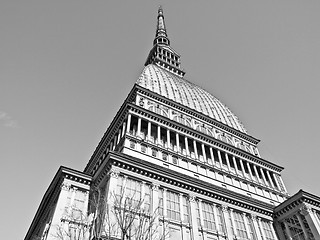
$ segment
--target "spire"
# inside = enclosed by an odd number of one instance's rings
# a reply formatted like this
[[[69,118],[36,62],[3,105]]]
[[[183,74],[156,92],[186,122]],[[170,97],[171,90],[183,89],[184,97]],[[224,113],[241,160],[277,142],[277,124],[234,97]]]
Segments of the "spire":
[[[166,28],[165,26],[165,22],[164,18],[163,11],[162,7],[160,6],[158,10],[157,25],[156,35],[153,43],[156,44],[170,45],[170,42],[167,36]]]
[[[183,77],[185,73],[180,66],[180,56],[170,45],[170,41],[167,35],[163,12],[161,5],[158,10],[157,25],[156,33],[155,38],[153,42],[153,46],[145,63],[145,66],[149,64],[154,64],[180,77]]]

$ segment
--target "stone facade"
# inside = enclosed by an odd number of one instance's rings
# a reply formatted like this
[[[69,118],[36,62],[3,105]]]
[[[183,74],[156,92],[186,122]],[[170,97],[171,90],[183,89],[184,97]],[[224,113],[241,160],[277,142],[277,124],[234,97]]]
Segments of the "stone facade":
[[[282,167],[261,157],[257,146],[260,141],[249,135],[241,122],[222,102],[203,89],[184,79],[185,72],[181,67],[180,56],[171,46],[166,31],[163,12],[159,7],[157,22],[157,29],[153,47],[146,61],[144,69],[101,140],[83,172],[72,170],[62,167],[58,172],[43,199],[25,239],[56,239],[59,230],[67,230],[70,225],[74,229],[72,234],[76,233],[81,235],[80,239],[93,239],[97,230],[102,223],[96,216],[107,207],[113,206],[121,198],[121,194],[134,195],[130,201],[144,200],[139,205],[146,215],[158,214],[152,227],[156,233],[152,238],[199,240],[236,239],[266,240],[285,239],[320,239],[319,230],[318,198],[308,201],[299,195],[295,201],[291,201],[281,177]],[[92,206],[92,201],[98,192],[107,205]],[[118,231],[109,231],[109,237],[120,240],[124,235]],[[125,209],[123,202],[119,201],[119,207]],[[108,237],[107,231],[98,237]],[[105,213],[112,215],[109,210]],[[166,230],[168,234],[162,235]]]

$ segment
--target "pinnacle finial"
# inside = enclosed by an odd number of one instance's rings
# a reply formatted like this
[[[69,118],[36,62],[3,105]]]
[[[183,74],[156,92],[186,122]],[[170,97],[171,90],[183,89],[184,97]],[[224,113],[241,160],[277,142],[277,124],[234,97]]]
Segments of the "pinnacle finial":
[[[156,35],[154,41],[154,45],[157,44],[171,45],[170,44],[170,42],[167,36],[167,35],[164,18],[162,6],[160,5],[158,10],[157,25]]]

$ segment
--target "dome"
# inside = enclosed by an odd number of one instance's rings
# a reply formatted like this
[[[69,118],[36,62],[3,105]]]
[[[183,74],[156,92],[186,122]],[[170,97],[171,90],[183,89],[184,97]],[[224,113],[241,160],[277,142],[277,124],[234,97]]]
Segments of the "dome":
[[[136,83],[140,86],[187,107],[210,117],[231,127],[244,133],[248,133],[236,115],[231,112],[223,103],[207,91],[196,85],[160,67],[153,64],[148,64],[143,70],[139,78]]]

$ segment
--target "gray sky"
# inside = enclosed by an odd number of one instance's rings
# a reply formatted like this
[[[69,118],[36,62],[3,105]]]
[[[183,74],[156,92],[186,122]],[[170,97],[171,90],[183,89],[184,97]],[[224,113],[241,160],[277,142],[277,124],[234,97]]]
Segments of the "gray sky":
[[[163,5],[167,29],[172,47],[182,55],[182,65],[186,72],[187,79],[203,87],[221,100],[241,119],[250,134],[262,140],[259,148],[263,158],[285,167],[283,178],[291,195],[302,188],[320,196],[318,169],[319,165],[318,155],[320,128],[319,122],[320,58],[320,1],[314,1],[181,1],[71,1],[21,1],[1,0],[0,7],[0,145],[1,172],[0,177],[1,191],[1,214],[0,225],[3,239],[23,239],[29,227],[44,193],[60,165],[83,170],[100,139],[138,77],[151,47],[155,32],[157,10],[159,5]]]

